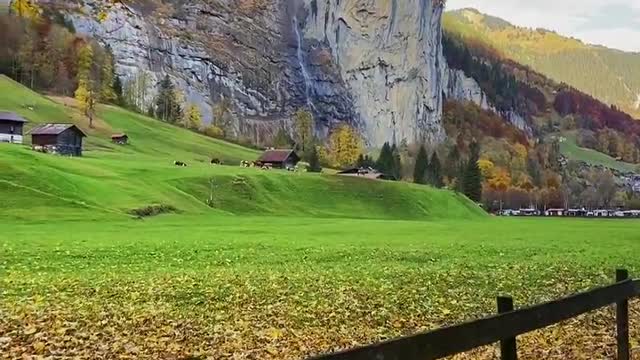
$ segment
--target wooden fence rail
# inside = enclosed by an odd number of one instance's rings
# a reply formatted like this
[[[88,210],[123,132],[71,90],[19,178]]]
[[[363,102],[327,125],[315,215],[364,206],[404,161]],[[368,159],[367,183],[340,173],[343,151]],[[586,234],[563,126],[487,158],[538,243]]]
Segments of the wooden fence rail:
[[[615,284],[598,288],[561,299],[513,311],[513,300],[508,297],[498,298],[498,308],[499,314],[489,317],[416,335],[401,338],[377,344],[313,358],[310,360],[432,360],[465,352],[483,346],[501,342],[502,360],[517,360],[516,340],[517,336],[549,326],[616,303],[618,360],[629,360],[628,307],[628,300],[640,294],[640,281],[629,279],[627,270],[617,270]]]

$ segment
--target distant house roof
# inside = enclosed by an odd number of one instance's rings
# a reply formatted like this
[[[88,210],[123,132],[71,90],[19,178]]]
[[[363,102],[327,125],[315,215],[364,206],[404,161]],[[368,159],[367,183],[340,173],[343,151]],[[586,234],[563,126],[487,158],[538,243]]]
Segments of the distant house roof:
[[[0,112],[0,121],[5,121],[20,122],[24,123],[29,122],[17,114],[12,112]]]
[[[84,137],[88,136],[84,132],[73,124],[44,124],[33,129],[31,132],[32,135],[58,135],[69,129],[74,128]]]
[[[128,138],[128,135],[124,133],[120,133],[118,134],[114,134],[110,137],[113,139],[126,138]]]
[[[292,155],[299,159],[298,155],[292,150],[266,150],[257,161],[264,163],[282,163],[286,161]]]

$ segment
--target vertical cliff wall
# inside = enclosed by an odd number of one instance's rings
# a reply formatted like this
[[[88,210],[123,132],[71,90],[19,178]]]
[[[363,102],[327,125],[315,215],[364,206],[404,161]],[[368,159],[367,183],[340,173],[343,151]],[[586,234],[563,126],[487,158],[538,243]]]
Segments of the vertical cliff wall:
[[[441,43],[441,18],[443,7],[439,0],[306,0],[304,9],[296,9],[297,17],[305,16],[304,38],[313,39],[327,47],[340,70],[341,76],[353,97],[354,106],[358,113],[363,132],[372,143],[378,145],[386,141],[441,141],[444,136],[441,123],[443,83],[441,77],[443,62]]]
[[[335,124],[347,122],[358,128],[370,146],[379,146],[386,141],[440,141],[445,137],[441,123],[444,63],[441,45],[442,0],[273,0],[251,1],[227,0],[143,0],[113,7],[104,22],[97,21],[99,10],[106,0],[85,0],[78,5],[70,5],[65,12],[78,31],[91,35],[112,48],[117,61],[117,71],[127,82],[144,72],[149,74],[153,85],[165,74],[169,74],[183,91],[188,101],[199,105],[207,121],[212,121],[212,107],[224,99],[230,100],[235,132],[256,142],[262,142],[282,127],[291,129],[291,114],[300,107],[313,111],[318,123],[318,135],[326,135]],[[155,93],[152,88],[147,96],[149,102]]]

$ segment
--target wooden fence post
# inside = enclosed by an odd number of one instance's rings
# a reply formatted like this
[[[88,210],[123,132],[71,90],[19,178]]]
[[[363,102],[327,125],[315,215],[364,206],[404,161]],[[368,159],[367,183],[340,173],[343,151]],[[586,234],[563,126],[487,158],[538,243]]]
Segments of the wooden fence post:
[[[516,338],[515,337],[507,339],[503,339],[500,343],[501,355],[501,360],[517,360],[517,347]],[[514,310],[513,297],[498,297],[497,299],[498,313],[510,312]]]
[[[629,326],[628,303],[628,299],[620,300],[616,305],[617,343],[617,360],[630,360],[629,341]],[[623,269],[618,269],[616,272],[616,281],[619,282],[629,279],[628,271]]]

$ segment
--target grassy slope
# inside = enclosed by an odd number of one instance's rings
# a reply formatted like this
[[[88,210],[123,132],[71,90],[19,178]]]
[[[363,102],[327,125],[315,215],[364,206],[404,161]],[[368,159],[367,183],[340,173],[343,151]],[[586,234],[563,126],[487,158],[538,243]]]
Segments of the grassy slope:
[[[110,216],[123,213],[131,209],[158,203],[172,205],[184,212],[199,213],[212,211],[204,203],[210,196],[213,181],[215,208],[221,212],[237,214],[304,215],[338,217],[419,219],[451,217],[469,218],[481,215],[481,211],[465,199],[452,193],[404,183],[374,182],[313,174],[297,174],[275,171],[267,173],[254,169],[240,169],[237,165],[241,159],[254,160],[259,152],[180,129],[113,106],[102,106],[99,111],[95,129],[91,130],[84,158],[65,158],[32,152],[26,147],[0,143],[0,189],[9,194],[4,201],[11,206],[0,208],[0,214],[25,219],[32,217],[47,218],[56,208],[55,215],[65,215],[68,208],[70,217],[76,217],[85,210],[91,210],[91,217]],[[76,120],[81,127],[88,129],[74,109],[49,100],[5,78],[0,78],[0,91],[9,95],[0,99],[0,109],[16,111],[31,121],[30,127],[46,121],[65,121]],[[107,139],[112,132],[126,132],[130,137],[131,144],[125,147],[112,145]],[[221,158],[232,166],[212,167],[208,162],[211,157]],[[186,161],[190,165],[187,169],[172,166],[174,160]],[[35,111],[28,110],[23,104],[35,107]]]
[[[530,67],[554,80],[567,83],[586,93],[590,94],[608,104],[615,104],[636,117],[640,117],[640,110],[637,106],[637,97],[640,92],[640,54],[624,52],[585,44],[575,39],[564,37],[556,33],[516,27],[502,20],[470,10],[460,10],[446,13],[443,21],[445,29],[471,38],[478,39],[491,45],[508,57]]]
[[[583,148],[577,145],[575,135],[573,132],[566,132],[561,135],[566,140],[560,143],[560,151],[570,160],[582,161],[594,165],[600,165],[605,167],[623,172],[636,172],[639,166],[621,161],[617,161],[613,158],[607,155],[592,149]]]

